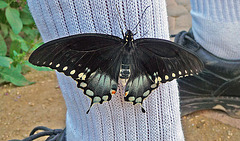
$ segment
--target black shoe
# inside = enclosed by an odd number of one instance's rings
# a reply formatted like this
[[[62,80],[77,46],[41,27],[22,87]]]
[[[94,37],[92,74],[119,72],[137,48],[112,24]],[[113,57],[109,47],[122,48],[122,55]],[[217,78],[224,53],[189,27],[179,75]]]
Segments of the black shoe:
[[[63,129],[50,129],[46,127],[42,126],[37,126],[39,127],[36,127],[31,131],[30,136],[22,140],[16,140],[18,139],[10,140],[8,141],[32,141],[38,138],[45,136],[50,136],[45,140],[48,141],[66,141],[66,129],[62,130]],[[39,130],[43,130],[44,131],[36,134],[34,133],[37,131]]]
[[[201,59],[205,66],[202,72],[198,75],[186,77],[187,78],[178,79],[180,95],[181,107],[181,111],[182,115],[186,115],[195,111],[207,109],[214,109],[221,110],[225,112],[229,115],[236,118],[240,118],[240,60],[227,60],[216,56],[206,50],[199,44],[195,41],[191,30],[188,32],[183,31],[176,35],[175,42],[185,47],[186,49],[194,51],[197,56]]]

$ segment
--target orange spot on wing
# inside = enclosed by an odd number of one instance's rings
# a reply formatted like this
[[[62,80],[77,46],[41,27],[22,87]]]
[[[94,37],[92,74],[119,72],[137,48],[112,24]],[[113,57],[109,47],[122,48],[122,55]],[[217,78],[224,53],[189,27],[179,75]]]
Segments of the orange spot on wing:
[[[125,96],[129,95],[128,94],[128,92],[125,92]]]
[[[117,92],[114,90],[112,90],[112,94],[115,94]]]

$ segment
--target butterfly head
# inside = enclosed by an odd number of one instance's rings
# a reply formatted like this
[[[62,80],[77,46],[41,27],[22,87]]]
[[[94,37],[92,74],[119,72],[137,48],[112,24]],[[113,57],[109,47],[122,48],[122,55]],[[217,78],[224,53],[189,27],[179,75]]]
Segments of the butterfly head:
[[[128,30],[125,32],[124,41],[127,42],[133,42],[134,38],[133,40],[133,35],[132,31]]]

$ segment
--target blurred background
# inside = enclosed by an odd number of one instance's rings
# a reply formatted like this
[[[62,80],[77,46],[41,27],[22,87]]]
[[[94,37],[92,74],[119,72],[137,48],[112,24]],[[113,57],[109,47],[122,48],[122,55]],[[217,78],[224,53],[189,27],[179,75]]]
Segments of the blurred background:
[[[65,128],[65,116],[66,108],[56,77],[55,72],[45,68],[39,68],[31,65],[27,60],[30,53],[40,45],[43,43],[26,4],[26,0],[0,0],[0,83],[0,141],[5,141],[11,139],[22,139],[28,136],[31,130],[36,126],[42,125],[51,128]],[[186,141],[240,141],[240,119],[235,119],[228,116],[224,113],[220,111],[207,110],[205,111],[201,111],[182,117],[182,122]],[[191,21],[190,8],[191,10],[190,0],[166,0],[167,2],[168,17],[170,34],[176,34],[183,30],[189,31],[188,30],[191,26]]]

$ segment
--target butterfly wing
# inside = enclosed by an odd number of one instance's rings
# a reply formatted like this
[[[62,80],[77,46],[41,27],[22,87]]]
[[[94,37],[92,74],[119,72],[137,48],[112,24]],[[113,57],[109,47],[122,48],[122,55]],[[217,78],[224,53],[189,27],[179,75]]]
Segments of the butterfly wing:
[[[117,89],[117,85],[121,61],[122,45],[122,39],[114,36],[102,34],[79,34],[55,40],[49,42],[44,44],[35,51],[32,54],[29,59],[29,62],[35,65],[40,66],[44,66],[49,67],[63,73],[68,76],[71,76],[77,83],[78,88],[83,89],[85,95],[91,98],[92,104],[97,103],[101,103],[105,101],[109,101],[111,99],[111,95],[116,93]]]
[[[125,101],[133,102],[133,104],[139,103],[141,104],[146,97],[155,89],[157,88],[160,83],[165,83],[168,81],[172,81],[173,79],[198,73],[203,67],[203,64],[193,53],[186,50],[176,43],[165,40],[160,39],[156,39],[142,38],[143,39],[138,39],[134,41],[135,51],[131,54],[130,65],[131,74],[126,86],[125,95]]]

